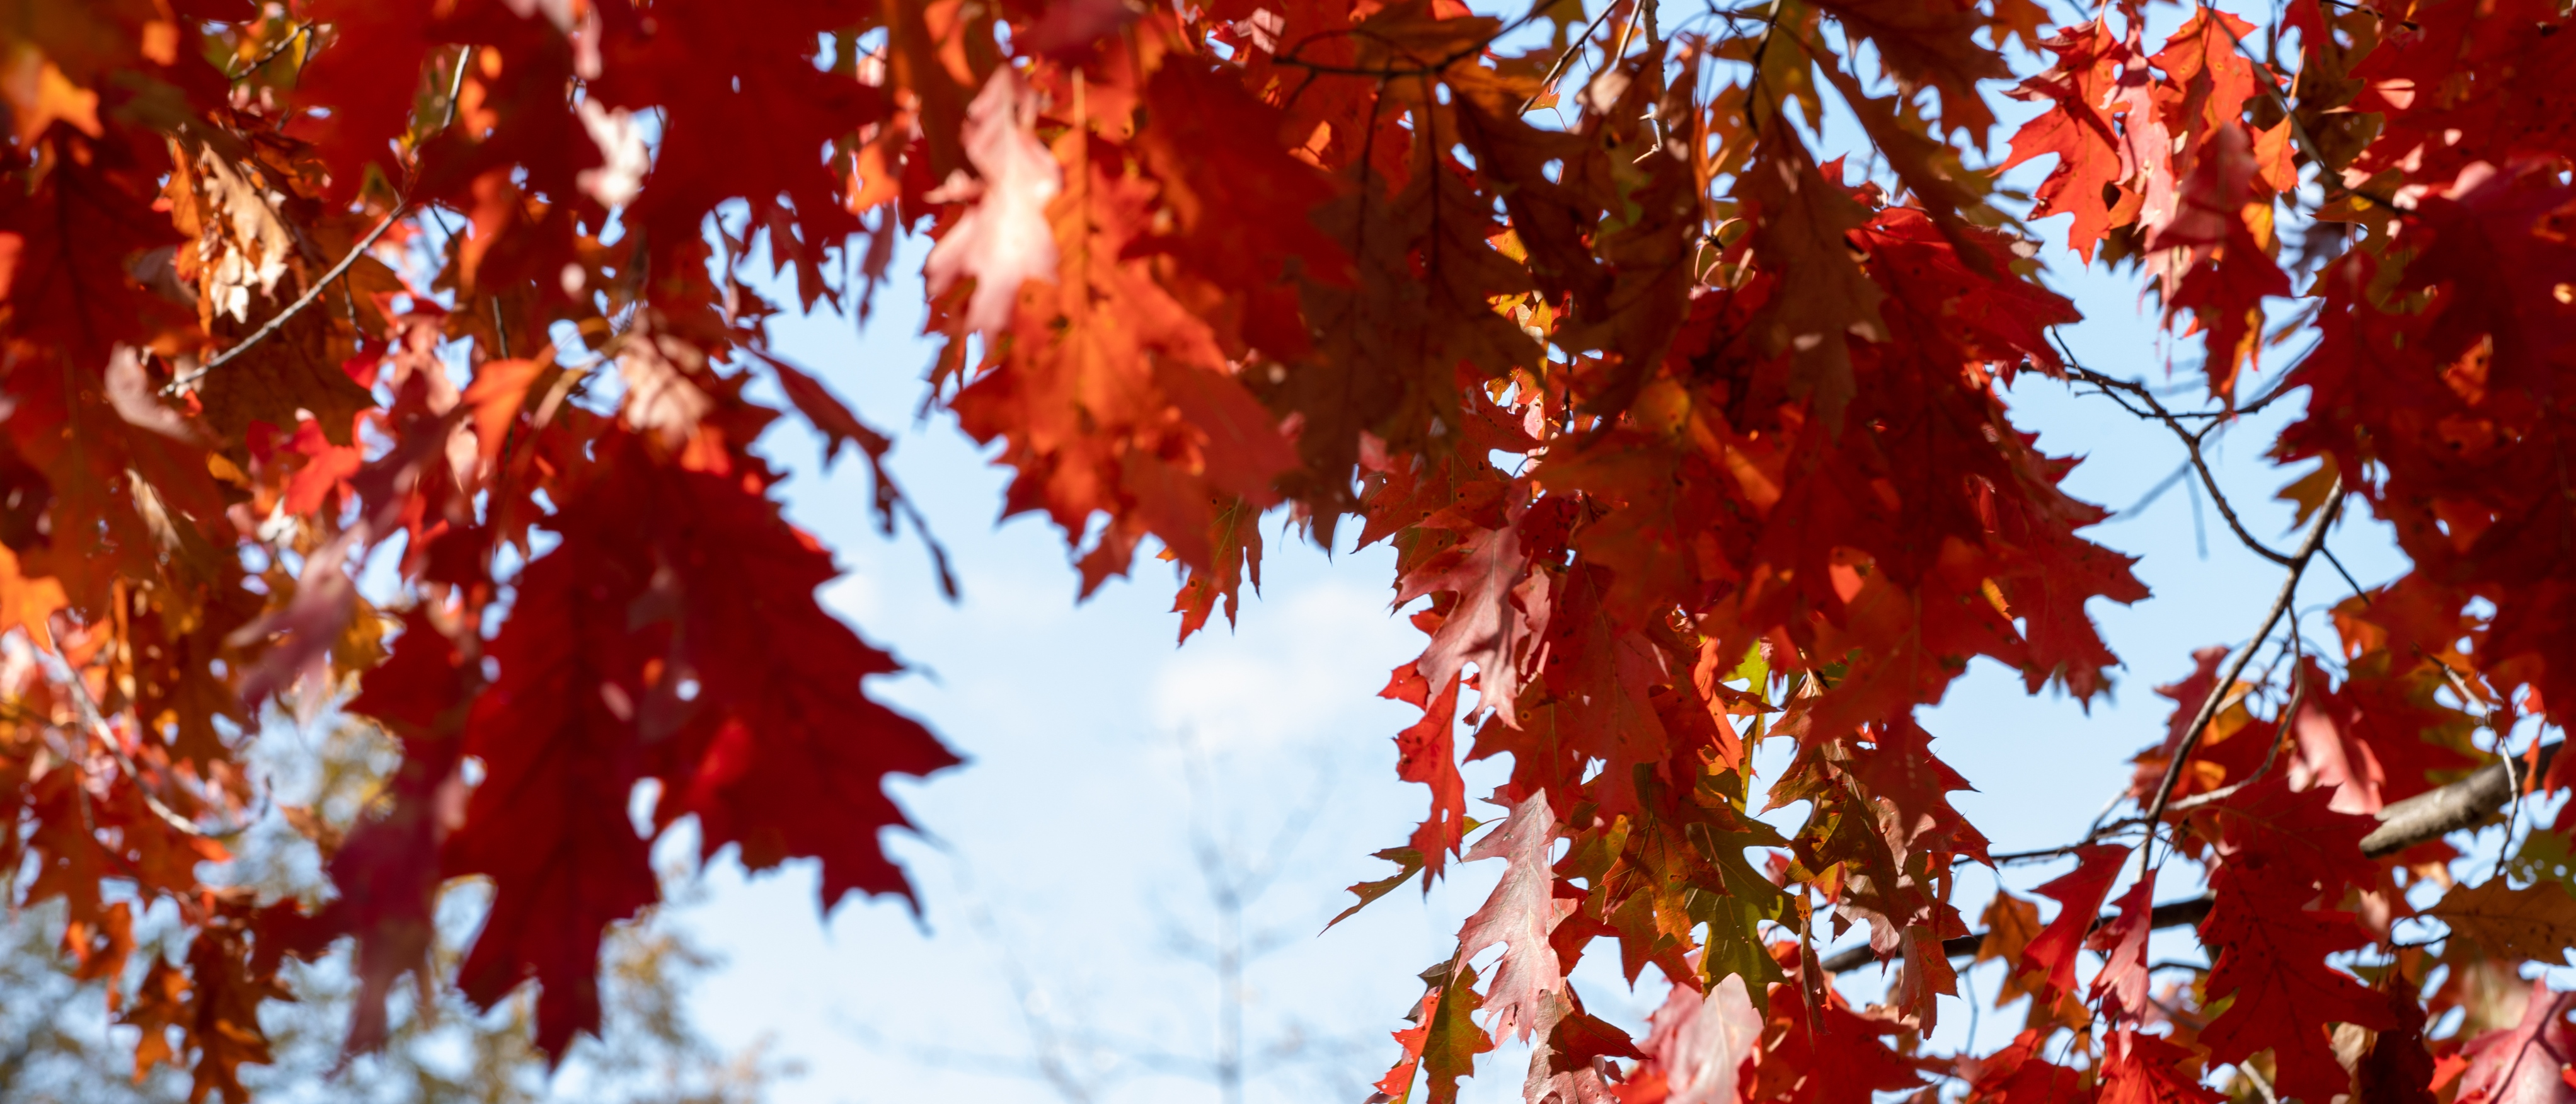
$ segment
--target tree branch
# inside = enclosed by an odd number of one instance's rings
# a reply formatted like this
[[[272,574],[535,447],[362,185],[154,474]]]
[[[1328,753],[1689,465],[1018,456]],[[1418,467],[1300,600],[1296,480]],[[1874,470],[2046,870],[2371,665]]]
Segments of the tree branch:
[[[406,171],[406,181],[394,205],[383,220],[352,246],[346,255],[291,304],[243,340],[230,347],[200,367],[179,375],[161,389],[163,395],[174,395],[271,336],[288,321],[319,299],[324,290],[344,275],[388,230],[412,210],[409,196],[416,167]],[[442,134],[454,124],[459,109],[462,84],[471,47],[460,47],[449,84],[445,113],[435,134]]]
[[[228,348],[198,368],[178,375],[161,390],[164,395],[176,394],[270,337],[286,323],[317,300],[325,289],[342,276],[397,222],[410,211],[408,202],[399,203],[376,227],[354,244],[347,254],[321,277],[312,283],[300,297],[243,340]]]
[[[2476,824],[2494,814],[2514,795],[2510,779],[2520,773],[2501,762],[2486,764],[2461,780],[2383,807],[2375,816],[2381,824],[2361,840],[2360,851],[2367,857],[2382,858]],[[2203,896],[2157,905],[2150,915],[2150,926],[2157,929],[2197,924],[2208,913],[2213,899]],[[1864,944],[1825,957],[1820,964],[1829,973],[1848,972],[1875,959],[1872,950]],[[1954,959],[1975,954],[1988,933],[1978,932],[1944,941],[1944,953]],[[2546,771],[2562,745],[2555,742],[2540,746],[2530,773],[2536,777]],[[2096,920],[2096,927],[2114,918],[2108,913]]]
[[[2250,642],[2232,658],[2204,700],[2171,756],[2151,803],[2142,819],[2149,833],[2140,846],[2140,870],[2151,877],[2156,828],[2167,807],[2183,764],[2188,760],[2215,715],[2223,698],[2290,606],[2306,569],[2322,546],[2342,501],[2342,483],[2339,474],[2289,565],[2290,569],[2273,603]]]
[[[175,831],[192,838],[205,838],[208,834],[189,819],[178,813],[150,791],[143,770],[125,750],[77,671],[63,657],[43,646],[33,649],[49,680],[60,684],[75,707],[75,715],[86,735],[108,753],[151,813]]]
[[[2209,913],[2213,900],[2203,896],[2157,905],[2151,910],[2149,920],[2154,929],[2198,924]],[[1848,972],[1875,960],[1875,954],[1866,943],[1833,954],[1822,959],[1820,965],[1828,973]],[[1943,949],[1946,956],[1952,958],[1971,956],[1978,952],[1989,932],[1976,932],[1944,941]],[[2115,914],[2105,914],[2096,920],[2095,927],[2113,920]]]
[[[2513,798],[2518,790],[2512,780],[2523,772],[2506,759],[2481,767],[2459,781],[2386,806],[2377,815],[2381,825],[2361,841],[2363,855],[2378,859],[2479,823]],[[2540,745],[2530,772],[2534,777],[2545,773],[2560,747],[2560,742]]]
[[[236,84],[254,74],[293,47],[296,41],[311,33],[313,25],[309,22],[296,25],[284,39],[243,68],[239,73],[227,73],[228,81]]]
[[[1540,81],[1540,90],[1526,99],[1519,110],[1523,113],[1530,111],[1538,98],[1552,89],[1571,61],[1589,41],[1600,25],[1611,13],[1619,8],[1624,0],[1612,0],[1600,13],[1589,20],[1580,33],[1569,40],[1567,45],[1559,54]]]
[[[2223,518],[2239,541],[2256,554],[2277,564],[2288,566],[2291,558],[2271,548],[2251,535],[2227,497],[2221,490],[2205,460],[2203,435],[2225,422],[2213,420],[2197,432],[2183,427],[2178,416],[2171,412],[2144,386],[2105,375],[2073,363],[2071,351],[2069,369],[2071,374],[2110,393],[2123,392],[2134,395],[2147,404],[2149,410],[2139,411],[2113,393],[2112,398],[2135,415],[2161,420],[2187,448],[2190,465],[2215,502]],[[2251,407],[2242,413],[2252,413]]]

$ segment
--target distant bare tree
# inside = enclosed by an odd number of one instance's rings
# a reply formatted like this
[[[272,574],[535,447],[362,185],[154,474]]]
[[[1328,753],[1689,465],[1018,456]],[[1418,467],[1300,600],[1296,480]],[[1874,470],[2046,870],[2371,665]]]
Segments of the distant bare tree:
[[[1191,1053],[1114,1028],[1058,996],[1078,988],[1044,976],[1029,965],[1036,956],[977,886],[967,857],[951,855],[966,923],[993,950],[993,961],[1029,1041],[1025,1053],[998,1052],[894,1037],[871,1025],[850,1023],[844,1029],[873,1046],[929,1067],[1026,1079],[1067,1104],[1102,1104],[1145,1077],[1168,1077],[1200,1082],[1214,1089],[1218,1104],[1243,1104],[1249,1085],[1268,1079],[1302,1076],[1336,1097],[1356,1100],[1367,1093],[1366,1079],[1356,1074],[1382,1036],[1321,1033],[1292,1018],[1263,1040],[1248,1039],[1247,1012],[1258,1001],[1252,977],[1261,961],[1314,934],[1314,917],[1301,913],[1267,924],[1262,903],[1291,869],[1294,856],[1330,801],[1329,773],[1320,771],[1310,794],[1250,847],[1244,825],[1227,820],[1220,767],[1206,742],[1189,732],[1177,739],[1190,796],[1186,858],[1196,873],[1198,916],[1185,916],[1158,899],[1159,945],[1132,947],[1139,958],[1160,953],[1184,958],[1206,970],[1206,988],[1166,993],[1160,1003],[1166,1009],[1205,1008],[1213,1043],[1207,1053]]]
[[[684,1012],[690,984],[716,964],[711,956],[649,916],[615,930],[604,951],[605,1038],[577,1043],[564,1073],[549,1080],[543,1055],[530,1044],[530,994],[524,990],[488,1014],[479,1014],[452,992],[433,993],[431,1008],[411,1006],[398,1016],[384,1052],[338,1066],[355,988],[344,950],[315,964],[289,967],[296,1003],[270,1003],[262,1013],[278,1062],[244,1069],[245,1080],[263,1101],[322,1100],[360,1104],[529,1104],[570,1099],[607,1104],[756,1104],[774,1079],[793,1070],[767,1059],[762,1049],[727,1057],[698,1035]],[[63,927],[58,902],[0,919],[0,1104],[174,1104],[189,1098],[188,1076],[167,1064],[138,1080],[132,1073],[133,1029],[111,1023],[104,981],[77,982],[57,945]],[[317,741],[271,740],[272,792],[302,797],[304,804],[278,807],[230,843],[236,855],[227,879],[270,896],[313,897],[324,883],[309,850],[291,846],[301,834],[329,846],[359,812],[395,759],[372,727],[351,723],[331,728]],[[156,929],[149,913],[136,925],[139,945],[122,984],[131,985],[154,955],[175,955],[174,932]],[[450,893],[451,932],[471,927],[475,890]],[[451,976],[460,951],[451,939],[439,948],[440,976]],[[665,895],[681,900],[693,887],[671,883]]]

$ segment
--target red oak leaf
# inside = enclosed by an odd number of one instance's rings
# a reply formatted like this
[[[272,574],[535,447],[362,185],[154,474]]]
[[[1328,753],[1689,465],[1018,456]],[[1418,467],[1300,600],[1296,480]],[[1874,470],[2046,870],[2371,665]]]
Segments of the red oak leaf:
[[[392,149],[394,139],[408,129],[416,96],[428,82],[422,69],[431,49],[428,33],[433,5],[415,2],[378,3],[371,0],[326,0],[312,5],[303,16],[333,28],[332,48],[317,52],[298,74],[296,89],[298,102],[327,109],[299,115],[289,132],[313,143],[326,164],[334,165],[329,194],[342,199],[356,195],[371,167],[389,181],[404,176]]]
[[[1475,663],[1480,704],[1493,710],[1507,725],[1519,727],[1514,702],[1520,696],[1522,655],[1530,646],[1529,629],[1515,593],[1531,560],[1521,551],[1516,527],[1507,526],[1471,536],[1456,558],[1437,570],[1426,569],[1405,576],[1394,603],[1399,606],[1440,591],[1457,595],[1418,663],[1423,676],[1436,685],[1456,679],[1466,663]]]
[[[1056,238],[1045,208],[1062,187],[1062,174],[1055,158],[1033,132],[1037,101],[1015,70],[1000,66],[970,105],[963,133],[966,153],[980,177],[973,207],[945,232],[931,251],[924,270],[933,295],[941,294],[960,279],[973,278],[977,285],[964,315],[970,329],[998,332],[1006,323],[1024,280],[1055,278],[1058,259]]]
[[[2095,932],[2087,945],[2104,956],[2104,965],[2091,982],[2090,995],[2102,1004],[2104,1014],[2114,1022],[2141,1023],[2150,1008],[2147,992],[2149,980],[2146,952],[2151,923],[2153,878],[2141,878],[2120,898],[2118,915]]]
[[[1410,838],[1411,848],[1422,856],[1427,873],[1425,887],[1444,870],[1449,855],[1455,851],[1464,834],[1465,791],[1454,753],[1458,683],[1455,678],[1444,684],[1435,698],[1414,664],[1409,663],[1395,670],[1381,697],[1408,702],[1424,710],[1422,719],[1396,736],[1399,778],[1427,785],[1431,791],[1431,813]]]
[[[1730,974],[1702,994],[1682,985],[1674,985],[1664,1005],[1650,1016],[1651,1029],[1644,1046],[1645,1062],[1619,1091],[1620,1104],[1734,1104],[1738,1099],[1741,1067],[1754,1056],[1763,1036],[1763,1020],[1750,1003],[1742,976]]]
[[[2276,1086],[2283,1095],[2323,1100],[2343,1091],[2350,1079],[2332,1050],[2330,1023],[2351,1023],[2371,1030],[2396,1026],[2383,998],[2324,961],[2333,954],[2359,947],[2369,940],[2349,914],[2307,908],[2316,899],[2341,900],[2346,885],[2375,881],[2377,866],[2360,855],[2359,841],[2371,818],[2338,814],[2330,809],[2331,794],[2321,791],[2293,792],[2278,772],[2193,816],[2218,819],[2222,863],[2211,883],[2216,902],[2200,929],[2203,943],[2213,949],[2214,961],[2205,984],[2210,996],[2234,995],[2226,1010],[2202,1029],[2200,1038],[2216,1061],[2233,1061],[2269,1047],[2276,1058]]]
[[[2461,1052],[2470,1061],[2455,1098],[2461,1104],[2561,1104],[2576,1099],[2576,1093],[2562,1073],[2576,1058],[2576,1028],[2569,1024],[2569,1013],[2576,1008],[2576,994],[2551,991],[2545,978],[2534,978],[2521,1020],[2515,1026],[2491,1030],[2470,1041]]]
[[[2050,1104],[2091,1100],[2094,1091],[2078,1071],[2047,1061],[2043,1056],[2049,1032],[2032,1028],[2021,1033],[2012,1044],[1985,1058],[1962,1058],[1959,1073],[1969,1086],[1965,1104]]]
[[[480,874],[493,880],[493,901],[456,980],[466,996],[488,1009],[532,976],[540,984],[535,1042],[558,1060],[577,1032],[595,1031],[600,1015],[597,973],[603,929],[659,900],[648,844],[626,818],[634,786],[644,776],[641,749],[632,731],[633,693],[618,683],[619,675],[641,663],[629,641],[627,604],[641,579],[594,589],[603,564],[630,559],[602,540],[632,541],[632,535],[574,531],[551,553],[530,563],[520,579],[520,599],[489,653],[500,666],[499,678],[475,700],[462,748],[482,761],[487,773],[468,801],[464,821],[442,844],[446,875]]]
[[[2412,993],[2401,991],[2384,994],[2396,1025],[2377,1032],[2354,1070],[2356,1095],[2361,1104],[2433,1104],[2438,1099],[2431,1086],[2437,1068],[2424,1040],[2425,1012]]]
[[[1483,1003],[1492,1013],[1487,1025],[1494,1037],[1523,1037],[1552,1020],[1567,985],[1548,934],[1572,911],[1574,903],[1555,897],[1552,851],[1556,837],[1556,819],[1543,792],[1530,796],[1511,812],[1505,823],[1466,852],[1465,862],[1500,857],[1508,864],[1496,889],[1462,927],[1457,962],[1462,964],[1496,943],[1507,944]]]
[[[2088,263],[2103,236],[2115,225],[2105,192],[2135,171],[2125,161],[2113,93],[2119,83],[2119,68],[2134,56],[2102,19],[2065,29],[2042,45],[2058,56],[2052,68],[2027,80],[2009,94],[2022,100],[2049,100],[2054,106],[2028,121],[2011,137],[2011,154],[2000,167],[2005,169],[2042,156],[2057,155],[2059,162],[2035,190],[2032,219],[2071,213],[2066,244]]]
[[[2397,1025],[2383,999],[2350,976],[2325,964],[2328,956],[2360,947],[2368,941],[2348,913],[2302,910],[2253,882],[2262,875],[2229,872],[2227,867],[2213,883],[2216,902],[2200,929],[2203,942],[2216,950],[2206,985],[2211,997],[2233,996],[2225,1011],[2201,1029],[2200,1040],[2215,1061],[2236,1061],[2268,1048],[2274,1055],[2277,1091],[2284,1095],[2321,1101],[2345,1090],[2350,1078],[2333,1053],[2331,1023],[2349,1023],[2374,1030]]]
[[[898,666],[820,608],[813,591],[836,575],[829,556],[784,521],[748,471],[734,478],[661,466],[641,439],[617,430],[595,450],[620,461],[615,476],[588,487],[550,521],[563,542],[527,567],[516,608],[491,650],[502,674],[477,700],[464,743],[488,768],[446,850],[449,873],[484,873],[495,880],[493,907],[460,975],[466,995],[488,1006],[530,974],[541,982],[538,1041],[554,1053],[597,1023],[596,959],[602,928],[658,898],[647,850],[625,814],[634,785],[649,774],[665,780],[656,826],[695,815],[707,854],[732,844],[755,871],[794,857],[819,857],[825,906],[851,892],[908,893],[905,877],[880,850],[879,831],[906,821],[881,784],[886,773],[928,774],[955,761],[922,727],[865,697],[858,682]]]
[[[2113,1032],[2105,1042],[2097,1098],[2098,1104],[2218,1104],[2226,1098],[2204,1086],[2194,1075],[2179,1067],[2194,1056],[2190,1052],[2162,1037],[2143,1034],[2129,1028]]]
[[[2097,843],[2077,850],[2078,868],[2038,888],[2037,892],[2059,902],[2061,909],[2049,925],[2027,943],[2020,962],[2023,968],[2043,973],[2056,990],[2071,992],[2075,986],[2075,959],[2092,930],[2104,900],[2131,853],[2129,848]]]
[[[1369,1099],[1376,1104],[1405,1104],[1418,1071],[1425,1075],[1429,1104],[1455,1104],[1458,1079],[1471,1074],[1475,1055],[1493,1050],[1493,1040],[1473,1022],[1472,1015],[1483,1003],[1474,987],[1478,975],[1472,968],[1445,962],[1424,973],[1430,987],[1410,1018],[1415,1026],[1392,1033],[1402,1050],[1398,1062],[1375,1084],[1376,1091]]]
[[[388,1023],[386,1001],[396,980],[412,971],[425,992],[436,983],[429,954],[435,941],[434,908],[442,880],[439,855],[444,839],[463,823],[468,788],[457,766],[461,757],[460,730],[478,675],[465,667],[465,656],[422,608],[408,612],[389,659],[363,677],[360,693],[346,706],[351,713],[374,718],[403,741],[404,759],[386,785],[388,801],[353,827],[328,868],[338,897],[317,920],[321,926],[356,937],[353,967],[359,983],[343,1054],[371,1052],[383,1044]]]

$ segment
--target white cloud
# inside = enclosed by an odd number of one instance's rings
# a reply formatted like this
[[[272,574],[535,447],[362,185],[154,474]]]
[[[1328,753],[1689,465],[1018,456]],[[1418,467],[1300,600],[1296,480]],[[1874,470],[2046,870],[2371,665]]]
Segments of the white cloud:
[[[1193,734],[1219,747],[1262,748],[1347,735],[1336,722],[1374,701],[1392,666],[1420,649],[1420,634],[1390,614],[1384,600],[1352,585],[1326,579],[1259,602],[1247,601],[1241,632],[1229,632],[1219,619],[1162,664],[1151,686],[1151,716],[1162,732]]]

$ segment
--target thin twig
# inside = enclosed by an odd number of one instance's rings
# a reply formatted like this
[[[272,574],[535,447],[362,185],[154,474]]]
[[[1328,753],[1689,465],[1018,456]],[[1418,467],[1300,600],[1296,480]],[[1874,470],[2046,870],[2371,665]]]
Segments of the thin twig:
[[[2367,858],[2380,859],[2473,825],[2494,814],[2508,799],[2507,767],[2492,762],[2457,781],[2383,807],[2375,815],[2379,826],[2360,841],[2360,853]],[[2152,930],[2199,923],[2208,912],[2212,900],[2205,896],[2155,906],[2148,921]],[[1869,947],[1863,945],[1835,953],[1823,960],[1824,969],[1835,973],[1859,967],[1874,958]],[[1988,932],[1975,932],[1943,941],[1943,953],[1951,959],[1975,954]],[[2545,773],[2562,747],[2562,742],[2541,743],[2532,755],[2531,775]],[[2097,926],[2114,918],[2106,915],[2097,919]],[[2054,853],[2071,852],[2071,848],[2054,849]],[[2008,856],[1996,855],[1999,865]]]
[[[2206,461],[2203,449],[2206,434],[2224,422],[2211,421],[2196,432],[2186,427],[2144,386],[2088,369],[2074,362],[2070,351],[2069,373],[2107,392],[2123,392],[2135,396],[2147,404],[2148,411],[2143,413],[2123,402],[2124,408],[2163,422],[2186,447],[2191,467],[2196,471],[2227,524],[2242,544],[2258,555],[2279,565],[2288,566],[2291,558],[2267,546],[2251,534],[2219,486]]]
[[[86,734],[108,752],[152,813],[175,830],[191,837],[204,837],[206,833],[165,804],[146,787],[143,773],[136,762],[128,755],[116,737],[78,672],[72,669],[64,659],[49,650],[39,647],[34,650],[48,677],[64,686]]]
[[[2522,796],[2529,779],[2518,776],[2518,763],[2510,748],[2509,733],[2497,727],[2493,708],[2485,704],[2485,697],[2475,692],[2460,673],[2449,664],[2426,653],[2419,643],[2413,647],[2419,657],[2439,669],[2464,708],[2477,709],[2479,723],[2494,735],[2497,763],[2502,768],[2508,804],[2505,837],[2501,845],[2493,876],[2502,876],[2512,853],[2514,831],[2520,820]]]
[[[411,211],[408,181],[392,210],[337,263],[284,310],[267,321],[258,330],[194,370],[180,374],[162,388],[162,395],[174,395],[263,341],[318,299],[324,290],[343,276],[385,233]],[[452,125],[457,117],[464,74],[471,47],[461,47],[454,64],[444,116],[436,133],[442,133]]]
[[[1539,81],[1540,90],[1526,99],[1519,109],[1521,114],[1531,110],[1539,97],[1552,89],[1571,61],[1582,49],[1602,22],[1624,3],[1635,3],[1641,0],[1611,0],[1597,15],[1587,22],[1580,34],[1573,37]]]
[[[2140,876],[2153,878],[2154,830],[2165,812],[2182,767],[2190,757],[2215,715],[2219,704],[2291,604],[2305,570],[2323,543],[2340,506],[2343,486],[2339,475],[2300,546],[2288,564],[2290,569],[2277,596],[2249,643],[2232,659],[2202,703],[2170,759],[2143,819],[2150,833],[2140,846]]]
[[[1604,58],[1602,71],[1614,70],[1624,58],[1633,41],[1633,37],[1642,16],[1650,18],[1655,5],[1649,0],[1632,0],[1628,17],[1624,19],[1615,44]]]
[[[2358,583],[2351,573],[2329,549],[2322,549],[2321,553],[2329,564],[2354,592],[2356,596],[2361,597],[2366,607],[2371,603],[2368,590]]]
[[[2109,813],[2120,804],[2121,796],[2115,794],[2091,823],[2082,838],[2071,844],[2037,850],[1994,854],[1989,857],[1998,866],[2044,861],[2072,854],[2087,846],[2115,837],[2124,830],[2148,823],[2143,815],[2112,820]],[[2275,739],[2258,769],[2250,776],[2234,784],[2173,803],[2167,811],[2184,812],[2224,800],[2264,777],[2275,763],[2287,727],[2275,732]],[[2304,667],[2294,669],[2294,690],[2278,717],[2280,726],[2292,724],[2304,698]],[[2290,622],[2290,638],[2284,642],[2280,658],[2305,655],[2299,644],[2296,617]],[[2234,685],[2232,678],[2229,685],[2212,690],[2217,702],[2215,709],[2223,709],[2237,697],[2224,693]],[[2269,666],[2255,684],[2268,686],[2273,668]],[[2259,649],[2259,641],[2248,648],[2248,656]]]
[[[1438,75],[1456,63],[1484,52],[1495,42],[1536,20],[1541,9],[1534,8],[1530,13],[1500,27],[1496,31],[1433,61],[1425,61],[1407,51],[1401,43],[1359,27],[1321,31],[1302,39],[1285,54],[1273,56],[1273,64],[1301,69],[1310,73],[1374,78],[1382,81],[1398,77]],[[1365,38],[1413,57],[1418,64],[1408,68],[1384,66],[1374,68],[1338,65],[1307,61],[1297,56],[1308,45],[1321,39],[1343,35]]]
[[[2256,1089],[2266,1104],[2277,1104],[2278,1098],[2271,1084],[2249,1063],[2240,1062],[2236,1068]]]
[[[2225,800],[2264,778],[2275,764],[2282,746],[2290,737],[2306,689],[2304,655],[2302,651],[2292,673],[2293,687],[2291,694],[2280,713],[2273,739],[2261,764],[2244,779],[2220,788],[2172,803],[2170,811],[2185,812]],[[2290,620],[2290,630],[2295,647],[2298,620],[2294,617]]]
[[[319,298],[325,288],[343,275],[397,222],[409,212],[409,204],[405,202],[397,205],[378,225],[356,243],[344,257],[285,309],[270,319],[246,338],[230,347],[196,369],[180,374],[161,390],[164,395],[176,394],[259,344]]]
[[[2148,924],[2151,930],[2194,925],[2204,920],[2212,908],[2213,898],[2205,895],[2156,905],[2149,911]],[[1871,947],[1865,943],[1842,950],[1822,959],[1819,967],[1826,973],[1839,973],[1853,970],[1874,960],[1875,955]],[[1942,941],[1942,952],[1946,958],[1959,958],[1975,955],[1989,932],[1976,932]],[[2096,918],[2093,926],[2097,928],[2114,920],[2116,914],[2104,914]]]
[[[251,76],[290,49],[296,41],[311,32],[312,24],[308,22],[296,26],[283,40],[238,72],[226,74],[230,83],[237,83]]]
[[[468,61],[472,54],[473,46],[464,44],[459,49],[451,76],[450,87],[439,132],[442,133],[453,124],[459,112],[461,97],[461,89]]]
[[[2525,780],[2516,777],[2517,765],[2506,734],[2500,731],[2495,734],[2498,757],[2505,769],[2509,806],[2498,856],[2491,877],[2503,878],[2512,855],[2515,835],[2520,820],[2523,791],[2526,787]]]

